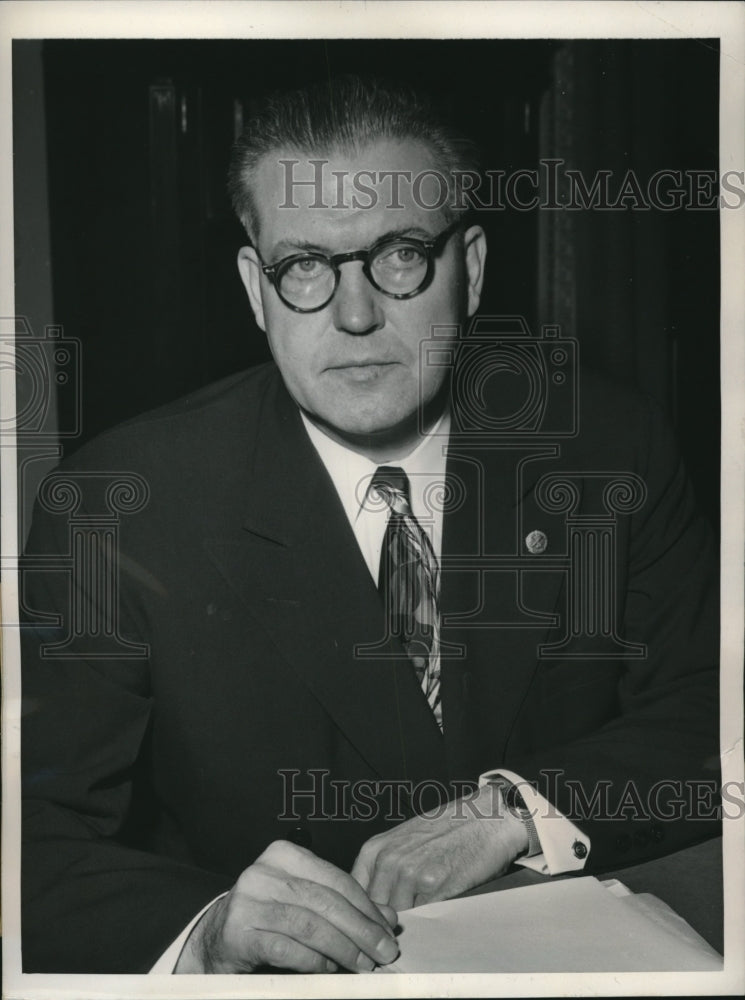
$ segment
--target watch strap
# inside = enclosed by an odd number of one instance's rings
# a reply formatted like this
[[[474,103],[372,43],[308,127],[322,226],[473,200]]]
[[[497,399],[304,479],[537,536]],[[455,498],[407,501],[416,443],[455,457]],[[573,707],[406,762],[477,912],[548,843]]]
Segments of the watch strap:
[[[496,775],[487,777],[487,783],[499,787],[502,793],[503,801],[511,813],[521,820],[526,830],[528,838],[528,848],[523,856],[531,857],[542,853],[541,843],[531,811],[527,807],[520,793],[519,788],[502,775]]]

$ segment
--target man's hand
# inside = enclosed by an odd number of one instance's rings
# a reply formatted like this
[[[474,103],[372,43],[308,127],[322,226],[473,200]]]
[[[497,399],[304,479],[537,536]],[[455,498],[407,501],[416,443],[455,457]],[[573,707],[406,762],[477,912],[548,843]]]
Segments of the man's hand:
[[[389,906],[376,906],[353,877],[290,842],[279,840],[271,844],[251,867],[246,868],[228,894],[213,904],[191,932],[176,966],[176,973],[249,973],[264,965],[308,973],[329,973],[341,968],[351,971],[370,971],[378,964],[389,964],[400,952],[393,933],[397,918]]]
[[[369,897],[379,905],[389,904],[398,911],[429,902],[451,898],[504,872],[510,864],[528,845],[527,832],[522,821],[505,807],[500,789],[486,785],[473,796],[448,803],[446,809],[435,810],[409,820],[392,830],[373,837],[364,844],[354,864],[352,873]]]

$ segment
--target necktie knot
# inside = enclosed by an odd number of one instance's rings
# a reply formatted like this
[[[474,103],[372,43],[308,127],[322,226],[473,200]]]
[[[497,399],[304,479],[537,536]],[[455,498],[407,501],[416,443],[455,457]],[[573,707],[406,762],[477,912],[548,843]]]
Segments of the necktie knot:
[[[411,514],[409,479],[403,469],[399,467],[381,466],[376,469],[370,483],[369,490],[375,490],[395,514]]]

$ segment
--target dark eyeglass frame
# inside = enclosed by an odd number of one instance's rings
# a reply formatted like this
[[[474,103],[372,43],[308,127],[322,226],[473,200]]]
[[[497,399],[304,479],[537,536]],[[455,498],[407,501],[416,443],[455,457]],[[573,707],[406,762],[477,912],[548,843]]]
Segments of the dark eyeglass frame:
[[[431,240],[422,240],[413,237],[387,236],[378,241],[368,249],[337,254],[330,256],[314,251],[301,252],[284,258],[274,264],[266,265],[260,259],[262,270],[273,286],[283,304],[293,311],[304,314],[316,312],[326,307],[332,300],[337,291],[340,279],[340,266],[345,263],[359,260],[363,262],[362,272],[373,287],[388,297],[399,300],[409,299],[423,292],[432,282],[434,275],[434,260],[441,253],[450,237],[464,224],[462,219],[457,219]],[[427,267],[424,278],[418,287],[411,291],[404,293],[389,292],[379,286],[373,277],[370,266],[370,259],[387,246],[401,243],[410,244],[426,256]],[[285,299],[278,288],[283,274],[294,262],[308,259],[322,261],[330,266],[334,274],[334,285],[329,297],[320,305],[307,309],[294,305]]]

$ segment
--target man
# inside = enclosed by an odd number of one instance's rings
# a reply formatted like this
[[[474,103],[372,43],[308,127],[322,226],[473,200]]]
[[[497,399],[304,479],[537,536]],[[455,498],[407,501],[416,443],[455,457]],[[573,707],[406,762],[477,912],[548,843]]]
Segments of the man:
[[[237,261],[251,307],[275,361],[116,429],[80,451],[42,494],[29,547],[26,604],[60,622],[93,620],[106,596],[89,567],[70,582],[64,572],[33,571],[33,557],[70,552],[70,505],[57,503],[63,483],[75,492],[75,518],[99,512],[105,474],[125,473],[142,486],[142,510],[121,519],[115,557],[116,633],[129,654],[100,653],[100,633],[82,628],[68,640],[47,626],[29,631],[25,670],[24,971],[250,972],[270,967],[307,972],[366,971],[395,959],[397,910],[458,894],[504,872],[518,858],[551,875],[647,858],[711,834],[696,808],[674,810],[685,782],[712,782],[717,770],[715,605],[710,538],[651,405],[587,375],[579,387],[581,428],[558,446],[539,433],[510,439],[471,426],[483,393],[453,376],[451,359],[464,369],[462,331],[479,306],[486,256],[485,233],[466,219],[456,181],[474,166],[468,145],[420,99],[386,86],[343,80],[267,102],[235,148],[230,188],[250,240]],[[608,559],[573,563],[568,542],[592,521]],[[585,601],[604,617],[584,630],[568,620]],[[448,497],[432,503],[432,488],[444,482]]]

